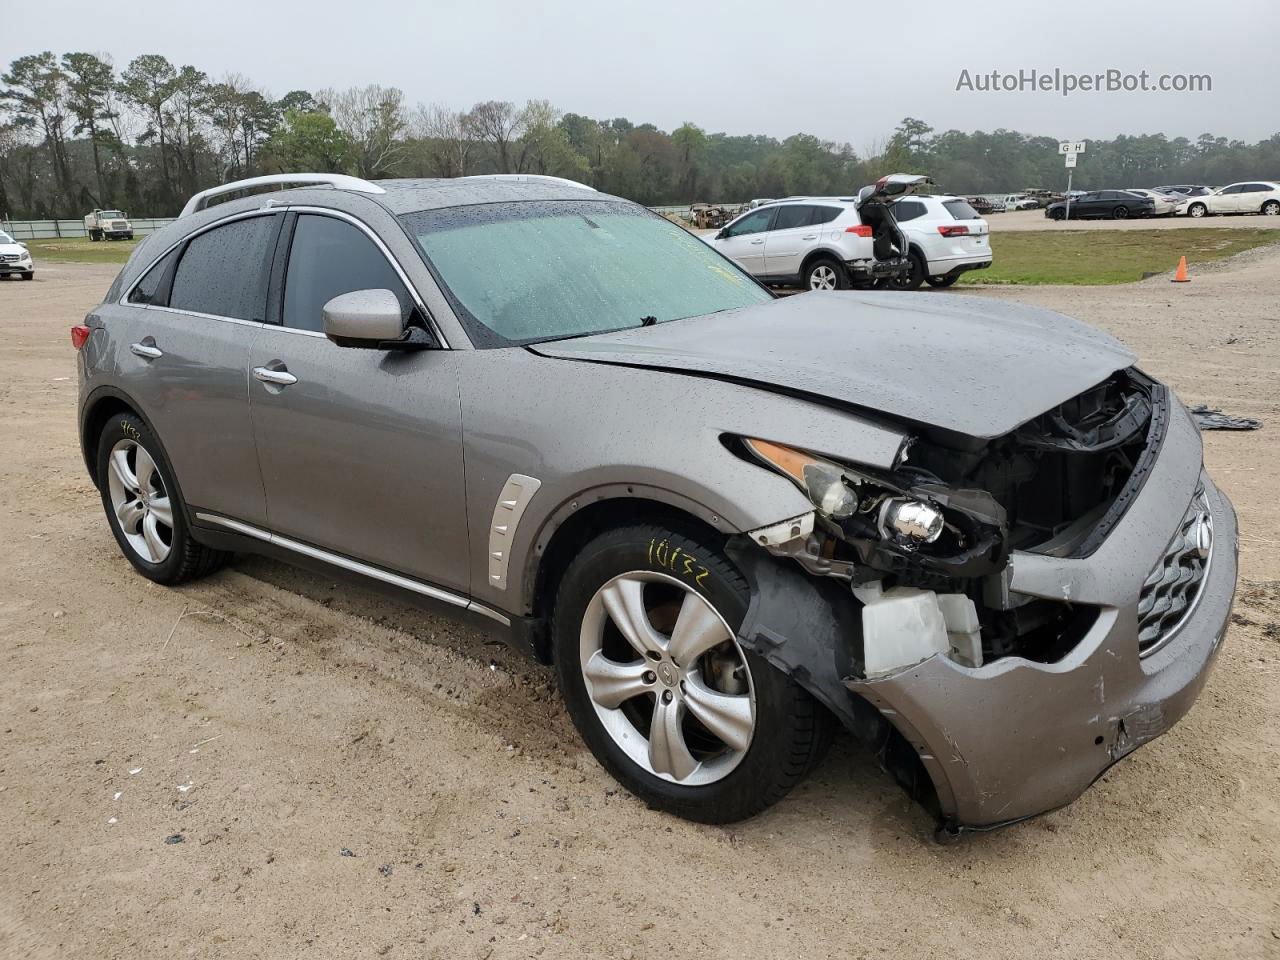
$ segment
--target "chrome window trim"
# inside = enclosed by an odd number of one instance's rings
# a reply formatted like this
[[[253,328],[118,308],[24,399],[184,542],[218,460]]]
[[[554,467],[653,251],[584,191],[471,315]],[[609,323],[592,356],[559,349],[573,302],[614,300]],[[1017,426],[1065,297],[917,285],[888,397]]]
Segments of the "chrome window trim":
[[[286,327],[282,324],[273,324],[132,302],[128,299],[136,287],[157,263],[182,244],[214,228],[239,220],[257,216],[273,216],[291,212],[330,216],[350,223],[370,238],[391,266],[428,322],[442,349],[452,349],[442,330],[408,275],[394,255],[372,228],[355,216],[339,210],[309,205],[286,205],[274,198],[267,201],[262,208],[232,214],[205,225],[185,235],[168,246],[145,267],[116,301],[119,305],[163,310],[180,314],[289,331],[298,334],[325,337],[322,331],[309,331]]]
[[[241,534],[339,567],[484,616],[506,626],[510,627],[510,619],[498,611],[465,596],[328,551],[217,514],[196,512],[196,519],[218,525]]]
[[[328,216],[343,220],[355,226],[369,237],[395,271],[431,328],[433,334],[444,349],[452,349],[435,318],[427,307],[416,287],[393,253],[371,227],[355,216],[339,210],[308,205],[290,205],[273,208],[289,212]]]

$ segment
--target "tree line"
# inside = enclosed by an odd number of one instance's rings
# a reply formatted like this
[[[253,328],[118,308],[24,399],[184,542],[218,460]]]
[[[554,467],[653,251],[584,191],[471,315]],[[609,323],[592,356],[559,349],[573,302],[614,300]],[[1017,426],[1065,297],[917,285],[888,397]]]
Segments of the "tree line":
[[[289,92],[277,99],[237,73],[216,80],[192,65],[176,65],[160,54],[140,55],[118,70],[108,57],[86,52],[45,52],[17,58],[0,77],[0,214],[13,219],[73,218],[95,208],[122,208],[137,216],[172,216],[191,194],[214,184],[259,174],[309,171],[349,173],[364,177],[445,177],[498,172],[561,175],[649,205],[699,201],[741,202],[752,198],[850,193],[887,172],[926,172],[950,193],[988,193],[1064,185],[1065,176],[1055,139],[1002,129],[991,132],[936,131],[923,121],[907,117],[892,133],[861,149],[802,133],[780,140],[770,136],[711,133],[688,121],[671,132],[623,118],[595,119],[562,110],[545,100],[479,102],[466,111],[443,104],[408,104],[399,88],[376,86]],[[1156,134],[1091,141],[1074,178],[1080,188],[1140,186],[1178,182],[1221,184],[1241,178],[1280,178],[1280,134],[1254,144],[1203,134],[1194,140]]]

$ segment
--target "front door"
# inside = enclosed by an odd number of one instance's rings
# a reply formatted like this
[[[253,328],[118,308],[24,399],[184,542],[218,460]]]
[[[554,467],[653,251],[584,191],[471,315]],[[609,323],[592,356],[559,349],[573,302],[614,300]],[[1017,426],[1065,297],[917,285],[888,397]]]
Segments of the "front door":
[[[289,253],[283,270],[279,320],[260,329],[251,350],[250,409],[266,493],[268,524],[273,533],[465,594],[469,589],[458,363],[465,353],[446,350],[403,352],[337,346],[323,335],[321,310],[329,299],[358,289],[389,289],[398,296],[407,317],[420,310],[386,255],[358,225],[339,217],[309,213],[292,217],[280,246]]]
[[[779,207],[771,228],[765,235],[765,275],[772,277],[797,277],[799,273],[804,254],[813,247],[818,239],[820,227],[812,224],[817,208],[802,204],[791,204]]]
[[[737,220],[722,230],[723,236],[716,238],[715,247],[719,252],[740,264],[748,273],[758,276],[765,274],[765,247],[766,233],[773,218],[776,207],[759,208]]]

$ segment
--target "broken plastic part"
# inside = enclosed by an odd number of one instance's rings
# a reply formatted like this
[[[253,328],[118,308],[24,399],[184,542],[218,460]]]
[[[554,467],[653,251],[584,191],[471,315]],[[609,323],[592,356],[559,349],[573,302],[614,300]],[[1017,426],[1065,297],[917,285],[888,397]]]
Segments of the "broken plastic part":
[[[980,667],[983,663],[983,657],[979,618],[974,600],[963,594],[938,594],[937,601],[946,626],[951,658],[960,664],[971,667]]]
[[[854,596],[863,603],[862,620],[864,671],[868,678],[884,676],[918,663],[950,649],[947,627],[935,592],[909,587],[895,587],[885,591],[880,580],[852,588]]]

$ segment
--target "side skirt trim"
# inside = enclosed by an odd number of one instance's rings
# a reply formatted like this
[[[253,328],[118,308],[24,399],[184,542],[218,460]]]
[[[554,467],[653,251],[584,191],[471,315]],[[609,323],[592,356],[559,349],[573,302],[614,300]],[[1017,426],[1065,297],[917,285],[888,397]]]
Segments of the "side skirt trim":
[[[217,525],[241,534],[333,565],[347,570],[487,617],[505,626],[510,627],[510,619],[499,611],[461,595],[367,564],[219,515],[197,512],[195,516],[197,520]]]

